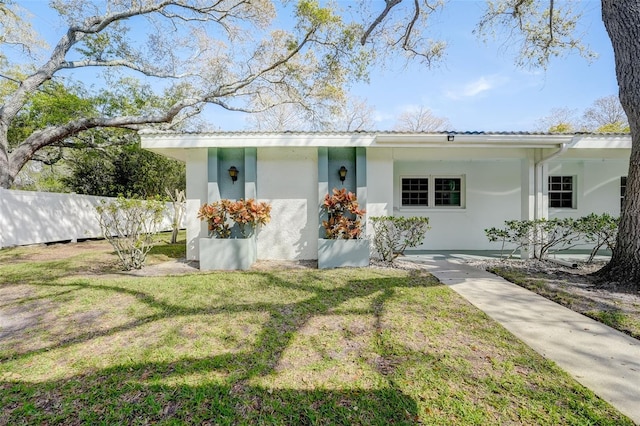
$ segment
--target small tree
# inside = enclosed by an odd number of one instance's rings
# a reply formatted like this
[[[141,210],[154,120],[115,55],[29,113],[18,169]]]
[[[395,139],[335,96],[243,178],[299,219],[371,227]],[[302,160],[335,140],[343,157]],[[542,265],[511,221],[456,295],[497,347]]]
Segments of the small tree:
[[[415,247],[421,244],[424,240],[426,231],[430,229],[428,217],[403,217],[383,216],[381,217],[372,217],[371,221],[373,225],[374,234],[373,241],[374,248],[382,261],[391,263],[409,247]]]
[[[128,199],[121,196],[112,201],[103,201],[96,208],[98,219],[104,238],[108,240],[114,248],[122,266],[123,270],[140,269],[144,266],[147,255],[153,244],[153,235],[158,232],[165,210],[165,203],[157,199],[152,200]]]
[[[186,200],[185,191],[181,190],[175,189],[175,193],[171,193],[171,191],[165,188],[165,191],[171,201],[173,207],[172,228],[171,244],[175,244],[177,240],[178,233],[185,213],[186,207]]]

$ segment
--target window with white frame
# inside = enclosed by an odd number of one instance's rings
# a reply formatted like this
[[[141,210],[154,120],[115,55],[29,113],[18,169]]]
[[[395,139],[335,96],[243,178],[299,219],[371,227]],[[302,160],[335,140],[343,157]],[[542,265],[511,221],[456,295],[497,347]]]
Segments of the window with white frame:
[[[406,207],[449,207],[458,208],[463,206],[464,198],[463,190],[464,180],[463,176],[430,176],[426,177],[401,177],[401,206]]]
[[[402,206],[428,206],[429,182],[428,178],[417,177],[415,178],[402,178]]]
[[[620,180],[620,207],[622,211],[624,201],[625,199],[627,182],[627,178],[626,176],[622,176]]]
[[[548,176],[548,193],[549,207],[558,208],[574,208],[575,202],[574,191],[575,187],[574,182],[574,176]]]
[[[461,207],[461,189],[462,179],[458,177],[448,177],[446,178],[434,177],[434,201],[435,206],[448,206]]]

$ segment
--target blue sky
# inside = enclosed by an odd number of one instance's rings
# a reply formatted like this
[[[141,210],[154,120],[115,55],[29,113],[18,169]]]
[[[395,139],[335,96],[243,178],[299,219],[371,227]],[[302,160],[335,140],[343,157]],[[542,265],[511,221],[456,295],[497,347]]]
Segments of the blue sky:
[[[451,1],[435,29],[449,44],[447,55],[439,67],[430,70],[414,65],[405,70],[399,69],[372,73],[370,84],[355,86],[352,93],[365,98],[376,107],[378,129],[392,129],[396,117],[405,109],[422,105],[432,110],[435,115],[450,119],[452,130],[463,131],[533,131],[539,119],[549,115],[552,108],[563,107],[582,111],[598,98],[618,93],[612,48],[601,18],[600,1],[583,1],[584,17],[582,23],[585,34],[584,40],[599,57],[590,63],[577,54],[553,60],[547,70],[530,70],[516,68],[513,51],[505,51],[504,42],[497,41],[487,45],[471,33],[481,14],[482,1]]]
[[[514,53],[500,40],[486,44],[471,33],[482,13],[483,0],[452,0],[433,22],[432,33],[434,37],[446,40],[448,44],[446,56],[442,62],[430,70],[415,62],[405,67],[403,61],[396,65],[391,64],[385,70],[371,69],[369,83],[355,83],[349,93],[365,100],[375,108],[376,130],[392,130],[397,117],[405,110],[422,106],[431,109],[435,115],[448,118],[451,123],[451,130],[464,131],[534,131],[539,119],[548,115],[556,107],[583,110],[599,97],[617,94],[612,48],[600,17],[600,1],[590,0],[579,2],[584,9],[582,29],[585,33],[583,40],[599,57],[590,63],[575,53],[566,57],[553,59],[547,70],[529,70],[515,67]],[[209,108],[204,117],[222,130],[241,130],[247,125],[243,114]],[[36,14],[35,28],[48,31],[44,36],[51,41],[53,35],[59,36],[60,28],[51,30],[52,22],[47,17],[45,0],[26,0],[20,3]],[[338,0],[339,5],[347,7],[350,0]]]

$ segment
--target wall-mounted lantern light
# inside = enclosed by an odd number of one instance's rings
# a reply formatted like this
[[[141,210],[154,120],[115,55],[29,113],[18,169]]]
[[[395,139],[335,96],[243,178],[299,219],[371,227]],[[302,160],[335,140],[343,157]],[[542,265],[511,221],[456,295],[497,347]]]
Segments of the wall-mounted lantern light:
[[[231,166],[228,170],[228,171],[233,183],[235,183],[236,180],[237,182],[239,172],[237,168],[235,166]]]
[[[347,168],[346,170],[345,166],[341,166],[341,167],[338,172],[339,174],[340,181],[344,183],[347,173]]]
[[[453,142],[455,137],[453,134],[448,134],[447,137],[447,141],[449,142]]]

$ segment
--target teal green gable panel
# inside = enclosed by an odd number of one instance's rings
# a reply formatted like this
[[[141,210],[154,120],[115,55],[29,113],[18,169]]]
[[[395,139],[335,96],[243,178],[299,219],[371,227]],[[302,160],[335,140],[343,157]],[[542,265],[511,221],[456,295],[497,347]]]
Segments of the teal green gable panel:
[[[208,182],[218,182],[218,159],[217,154],[218,148],[208,148]]]
[[[247,176],[247,171],[245,165],[245,154],[243,148],[218,148],[218,175],[217,177],[221,199],[238,199],[245,198],[245,183]],[[230,177],[228,171],[231,166],[235,166],[239,171],[238,180],[234,183]]]
[[[366,148],[358,147],[356,150],[356,173],[357,187],[367,187],[366,170]]]
[[[328,174],[329,192],[334,188],[340,189],[345,188],[349,191],[355,193],[358,186],[356,182],[357,178],[356,155],[355,148],[350,147],[346,148],[338,148],[330,147],[328,150]],[[338,170],[343,166],[347,168],[347,173],[346,178],[344,182],[340,182]]]
[[[320,147],[318,150],[318,182],[328,182],[328,148],[324,147]]]

